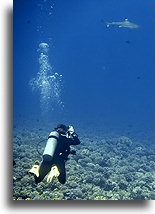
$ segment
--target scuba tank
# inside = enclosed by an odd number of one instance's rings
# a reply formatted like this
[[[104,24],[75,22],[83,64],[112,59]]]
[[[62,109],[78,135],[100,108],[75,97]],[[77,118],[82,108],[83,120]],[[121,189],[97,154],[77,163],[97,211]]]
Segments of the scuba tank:
[[[49,136],[44,150],[43,155],[43,160],[46,161],[52,161],[53,158],[57,147],[58,145],[59,133],[56,131],[52,131]]]

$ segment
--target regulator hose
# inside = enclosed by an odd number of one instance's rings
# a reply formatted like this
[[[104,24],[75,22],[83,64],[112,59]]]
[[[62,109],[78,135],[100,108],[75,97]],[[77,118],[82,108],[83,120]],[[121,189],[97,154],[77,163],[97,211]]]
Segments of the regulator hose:
[[[41,143],[47,140],[47,139],[48,138],[44,139],[38,142],[36,146],[37,151],[39,155],[42,155],[42,153],[40,153],[38,148],[40,143]]]

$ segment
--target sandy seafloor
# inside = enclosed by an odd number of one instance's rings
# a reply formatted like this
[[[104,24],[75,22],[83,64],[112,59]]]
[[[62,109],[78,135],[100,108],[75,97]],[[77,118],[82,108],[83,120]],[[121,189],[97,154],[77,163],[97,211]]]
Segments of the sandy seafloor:
[[[36,185],[32,176],[28,172],[36,160],[41,161],[42,159],[40,154],[38,154],[37,147],[38,142],[48,137],[49,133],[54,128],[56,124],[46,123],[45,124],[38,120],[34,121],[24,120],[22,122],[14,124],[13,143],[13,156],[16,164],[13,168],[13,175],[15,178],[13,181],[13,200],[151,200],[155,199],[154,190],[155,192],[154,173],[154,151],[153,147],[152,138],[146,133],[137,133],[137,136],[132,136],[132,130],[124,132],[120,130],[115,132],[111,129],[107,129],[103,127],[97,130],[80,126],[76,123],[76,129],[82,144],[76,146],[71,147],[76,150],[76,155],[69,155],[69,159],[66,163],[67,180],[65,184],[60,184],[56,177],[52,183],[47,183],[46,178],[40,183]],[[46,141],[38,144],[38,150],[42,153],[46,143]]]

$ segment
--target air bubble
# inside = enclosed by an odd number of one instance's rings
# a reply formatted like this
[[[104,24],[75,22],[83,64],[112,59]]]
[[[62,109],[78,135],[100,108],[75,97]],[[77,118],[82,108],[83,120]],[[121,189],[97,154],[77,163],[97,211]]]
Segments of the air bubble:
[[[38,51],[40,51],[39,60],[40,67],[38,72],[36,78],[34,78],[29,81],[29,85],[31,86],[33,92],[34,91],[39,91],[40,101],[41,108],[44,113],[58,108],[59,106],[61,109],[65,106],[64,105],[61,99],[62,89],[63,86],[61,81],[62,77],[63,76],[56,72],[53,74],[51,65],[50,65],[48,57],[49,45],[46,43],[41,43],[40,42]]]

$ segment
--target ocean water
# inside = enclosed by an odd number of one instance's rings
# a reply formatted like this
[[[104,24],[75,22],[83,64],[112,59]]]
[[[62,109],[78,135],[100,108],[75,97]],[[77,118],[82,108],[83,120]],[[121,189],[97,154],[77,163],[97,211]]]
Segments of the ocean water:
[[[154,55],[153,24],[153,2],[145,1],[146,2],[121,0],[117,1],[89,0],[70,0],[66,1],[60,0],[31,0],[27,1],[21,0],[14,0],[14,61],[13,84],[13,112],[14,116],[13,127],[14,136],[13,143],[13,156],[16,162],[14,169],[15,178],[13,196],[15,200],[19,198],[37,200],[70,200],[132,200],[136,199],[143,200],[154,199],[153,165],[154,127],[154,78],[153,59]],[[68,125],[73,125],[82,143],[77,148],[77,156],[70,159],[66,165],[68,176],[68,182],[65,186],[55,183],[56,187],[45,184],[44,189],[40,189],[31,183],[33,179],[20,173],[21,164],[27,172],[35,160],[40,158],[36,148],[37,143],[48,136],[50,132],[59,122]],[[126,17],[130,23],[130,27],[123,27]],[[22,185],[26,179],[28,186],[23,192]],[[78,180],[81,173],[86,173],[87,179],[82,178]],[[44,194],[53,188],[53,195]],[[74,170],[78,172],[76,178],[71,174]],[[132,23],[137,24],[138,28],[132,28]],[[40,151],[46,145],[39,144]],[[112,23],[117,22],[109,27],[105,23]],[[37,192],[39,198],[34,198]],[[108,174],[114,173],[113,178]],[[60,193],[55,196],[54,191]],[[33,152],[30,156],[30,147]],[[93,186],[94,192],[90,192]],[[57,187],[61,192],[56,191]],[[98,160],[94,156],[99,156]],[[118,169],[114,172],[113,168]],[[130,158],[132,157],[133,165]]]

